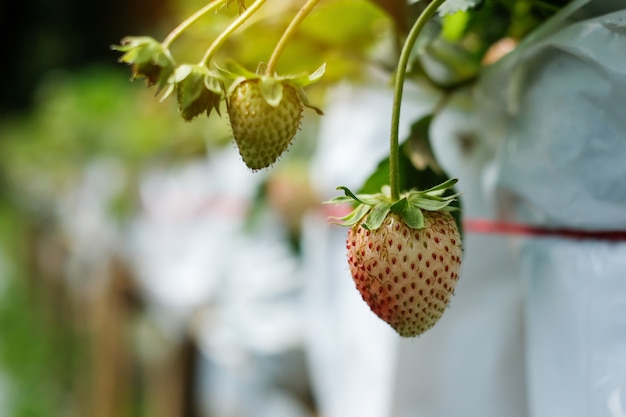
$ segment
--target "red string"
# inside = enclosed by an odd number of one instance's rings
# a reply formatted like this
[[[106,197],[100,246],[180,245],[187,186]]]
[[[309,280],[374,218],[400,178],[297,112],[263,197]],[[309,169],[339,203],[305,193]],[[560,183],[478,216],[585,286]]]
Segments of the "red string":
[[[545,236],[560,237],[572,239],[590,239],[612,241],[626,241],[626,230],[606,230],[596,231],[576,229],[542,227],[510,222],[499,221],[495,221],[484,219],[464,219],[463,224],[464,228],[467,233],[483,234],[502,234],[540,237]]]
[[[489,234],[510,235],[540,237],[558,237],[579,240],[589,239],[593,240],[616,241],[626,241],[626,230],[590,230],[559,228],[553,228],[541,226],[536,226],[512,222],[473,218],[463,220],[464,232],[472,234]],[[352,209],[350,205],[329,205],[324,207],[324,213],[329,216],[334,217],[341,217],[350,213]]]

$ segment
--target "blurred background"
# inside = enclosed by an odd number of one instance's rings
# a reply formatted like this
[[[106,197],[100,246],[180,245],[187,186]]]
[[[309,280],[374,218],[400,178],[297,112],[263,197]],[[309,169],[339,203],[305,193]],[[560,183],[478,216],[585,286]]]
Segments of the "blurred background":
[[[0,415],[10,417],[80,416],[101,417],[184,417],[249,415],[304,416],[316,414],[303,347],[299,297],[303,283],[299,234],[301,216],[321,201],[310,184],[308,161],[314,151],[318,116],[307,110],[298,141],[272,170],[251,174],[240,160],[225,119],[214,116],[185,123],[177,114],[175,99],[159,102],[141,80],[130,84],[130,68],[117,62],[120,54],[109,48],[128,35],[148,35],[160,39],[206,2],[198,0],[114,1],[101,2],[28,0],[0,4],[4,52],[0,73],[4,82],[0,100]],[[393,22],[380,6],[363,0],[323,2],[285,53],[278,70],[283,73],[311,71],[326,61],[329,67],[323,83],[309,91],[312,102],[321,107],[326,86],[346,79],[358,80],[368,60],[390,44]],[[298,1],[270,1],[246,28],[245,36],[236,35],[221,49],[217,62],[231,56],[253,71],[260,61],[267,61],[278,38],[302,3]],[[194,62],[238,11],[234,3],[225,10],[205,17],[174,45],[176,60]]]

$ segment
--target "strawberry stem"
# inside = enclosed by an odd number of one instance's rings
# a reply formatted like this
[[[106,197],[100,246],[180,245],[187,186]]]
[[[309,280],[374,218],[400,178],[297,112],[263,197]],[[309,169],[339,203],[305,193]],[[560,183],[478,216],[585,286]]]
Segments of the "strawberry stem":
[[[202,17],[209,12],[213,10],[223,4],[227,0],[212,0],[206,5],[197,11],[191,16],[178,25],[176,28],[169,33],[162,43],[163,48],[168,48],[181,34]]]
[[[433,0],[425,9],[417,19],[410,31],[404,43],[399,60],[395,79],[390,140],[390,184],[392,201],[397,201],[400,197],[399,143],[399,130],[400,114],[404,83],[406,76],[408,63],[416,40],[428,21],[436,12],[439,7],[445,0]]]
[[[297,28],[319,2],[321,0],[308,0],[302,8],[298,12],[294,18],[290,23],[281,37],[274,50],[271,56],[265,71],[265,75],[270,76],[274,74],[276,66],[281,55],[289,41],[293,36]]]
[[[218,36],[206,51],[199,65],[209,66],[207,65],[215,53],[229,37],[234,32],[244,23],[257,11],[262,7],[266,0],[257,0],[251,5]]]

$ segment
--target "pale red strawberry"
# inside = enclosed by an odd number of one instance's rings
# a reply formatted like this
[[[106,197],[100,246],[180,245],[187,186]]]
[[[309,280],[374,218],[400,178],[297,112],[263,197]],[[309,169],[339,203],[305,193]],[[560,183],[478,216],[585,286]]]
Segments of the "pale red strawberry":
[[[280,84],[282,91],[282,96],[279,102],[270,104],[263,95],[261,89],[261,78],[246,79],[235,86],[228,99],[228,112],[234,138],[242,158],[248,167],[254,170],[262,169],[268,167],[275,162],[284,151],[288,148],[299,128],[303,112],[303,103],[295,87],[286,82]]]
[[[449,212],[423,211],[425,227],[418,229],[409,228],[401,217],[392,213],[388,214],[380,227],[375,230],[368,230],[362,227],[363,219],[349,229],[347,243],[349,266],[357,288],[365,301],[376,315],[388,323],[402,336],[409,337],[421,334],[429,329],[439,320],[447,306],[455,288],[458,279],[461,260],[461,239],[454,219]]]

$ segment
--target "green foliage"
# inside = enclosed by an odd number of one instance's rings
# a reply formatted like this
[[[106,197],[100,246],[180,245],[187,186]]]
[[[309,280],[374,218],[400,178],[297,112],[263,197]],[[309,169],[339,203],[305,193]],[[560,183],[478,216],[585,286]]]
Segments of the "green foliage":
[[[56,417],[70,404],[75,372],[79,368],[82,357],[80,340],[63,321],[57,322],[54,317],[64,305],[61,299],[54,303],[42,303],[41,289],[36,288],[34,276],[25,269],[28,245],[26,229],[30,228],[29,219],[0,196],[0,373],[3,377],[2,392],[7,394],[3,403],[3,417]]]
[[[221,146],[230,138],[227,127],[217,119],[203,124],[181,123],[173,106],[158,102],[149,90],[142,88],[129,88],[127,78],[118,71],[92,69],[84,72],[72,74],[53,74],[40,86],[37,104],[32,113],[3,120],[0,124],[0,137],[5,138],[0,143],[0,177],[5,177],[9,187],[16,193],[37,206],[48,204],[75,183],[86,163],[101,158],[117,160],[131,174],[152,163],[167,163],[205,153],[208,147]]]
[[[450,15],[459,12],[464,12],[477,6],[480,3],[484,0],[447,0],[438,10],[440,16]]]
[[[572,0],[538,1],[532,0],[447,0],[440,9],[441,20],[431,22],[431,28],[416,47],[412,68],[412,77],[417,80],[426,81],[444,91],[452,91],[474,81],[480,74],[484,66],[490,63],[485,61],[487,54],[494,45],[507,38],[514,42],[518,42]]]
[[[44,312],[35,296],[36,292],[28,286],[26,276],[12,276],[0,299],[0,364],[0,370],[11,378],[8,385],[10,414],[6,417],[56,417],[63,404],[69,402],[71,394],[71,382],[72,369],[76,366],[80,356],[75,349],[76,345],[68,331],[50,323],[46,323]]]

